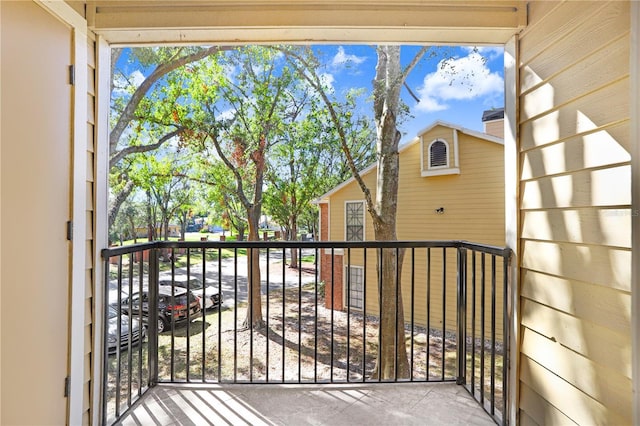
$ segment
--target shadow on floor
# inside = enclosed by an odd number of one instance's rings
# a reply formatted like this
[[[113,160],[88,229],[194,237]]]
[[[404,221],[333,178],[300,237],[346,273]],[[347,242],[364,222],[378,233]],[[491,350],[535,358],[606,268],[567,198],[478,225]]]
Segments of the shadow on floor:
[[[147,392],[118,423],[124,425],[328,425],[336,426],[345,425],[495,425],[493,421],[473,399],[463,387],[452,383],[428,384],[409,383],[403,384],[384,384],[265,385],[159,385]]]

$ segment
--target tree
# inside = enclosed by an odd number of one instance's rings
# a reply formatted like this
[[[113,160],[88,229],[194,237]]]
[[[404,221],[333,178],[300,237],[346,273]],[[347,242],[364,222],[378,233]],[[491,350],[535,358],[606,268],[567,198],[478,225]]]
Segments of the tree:
[[[286,241],[297,241],[298,227],[298,219],[305,207],[315,195],[314,184],[317,180],[315,157],[317,128],[309,115],[302,117],[307,112],[308,95],[303,90],[296,93],[290,93],[291,101],[288,113],[290,123],[283,132],[281,143],[274,147],[268,178],[270,184],[265,195],[265,204],[269,213],[278,224],[284,229]],[[291,248],[290,253],[290,267],[298,267],[297,249]]]
[[[194,193],[189,182],[186,177],[185,169],[189,167],[189,158],[165,147],[152,154],[144,153],[131,154],[122,160],[122,165],[126,165],[128,178],[136,189],[135,196],[143,192],[146,203],[136,203],[136,208],[141,211],[145,211],[148,241],[160,238],[167,240],[169,236],[169,225],[171,220],[179,217],[179,212],[188,211],[192,208],[194,200]],[[126,216],[131,201],[125,201],[117,218],[116,223],[122,220],[120,216]]]
[[[317,238],[319,236],[318,231],[319,233],[319,210],[317,206],[309,204],[303,211],[300,217],[300,222],[303,228],[307,230],[311,233]]]
[[[109,136],[109,165],[112,172],[116,170],[121,162],[130,155],[154,151],[170,140],[181,134],[184,130],[178,119],[179,98],[183,94],[176,82],[184,80],[193,69],[187,66],[228,48],[216,46],[207,48],[182,46],[174,47],[139,48],[131,50],[131,58],[150,71],[139,85],[126,74],[116,75],[118,61],[124,49],[113,49],[111,58],[112,86],[111,108],[112,124]],[[113,225],[121,205],[135,189],[135,183],[129,176],[126,168],[120,168],[119,172],[111,173],[112,197],[108,214],[109,228]],[[168,76],[172,76],[174,84],[158,84],[166,81]]]
[[[242,47],[218,56],[218,65],[211,68],[205,77],[192,79],[189,90],[193,97],[191,122],[193,133],[187,135],[190,146],[205,157],[211,155],[211,148],[234,176],[234,192],[245,210],[248,226],[248,240],[253,241],[259,240],[258,228],[263,202],[264,179],[267,166],[267,155],[279,139],[283,126],[288,98],[285,94],[295,82],[291,70],[278,64],[276,51],[261,47]],[[248,306],[244,326],[259,328],[264,326],[262,311],[259,260],[259,249],[249,249],[248,254]],[[239,69],[238,73],[229,76],[229,69]]]
[[[126,200],[122,205],[120,212],[110,234],[110,242],[118,240],[122,244],[124,240],[133,239],[134,243],[137,243],[137,228],[144,224],[144,217],[142,214],[143,206],[130,200]]]
[[[244,240],[245,234],[247,227],[247,220],[246,211],[235,191],[235,177],[229,168],[221,161],[215,157],[215,151],[213,152],[199,151],[205,155],[200,156],[193,171],[196,180],[203,184],[204,198],[215,216],[215,222],[221,225],[224,230],[235,230],[238,236],[238,240]]]
[[[349,170],[338,166],[345,164],[341,159],[342,153],[330,120],[320,99],[313,93],[309,93],[310,88],[307,84],[296,96],[290,114],[292,121],[283,133],[282,142],[274,148],[270,163],[269,184],[265,196],[265,205],[272,218],[284,229],[287,240],[296,241],[301,217],[312,210],[310,205],[311,201],[348,177]],[[349,132],[352,136],[351,151],[357,155],[354,161],[359,169],[373,161],[373,153],[372,146],[375,136],[368,120],[361,116],[360,120],[351,120]],[[359,97],[359,92],[353,91],[346,97],[352,111]],[[291,258],[290,267],[298,267],[297,250],[291,249]]]
[[[288,56],[294,59],[294,66],[299,73],[321,96],[330,114],[333,123],[336,127],[347,162],[364,195],[367,208],[373,222],[375,239],[382,241],[397,240],[396,225],[397,199],[399,170],[398,147],[401,137],[398,127],[399,116],[402,112],[401,91],[408,75],[418,63],[427,51],[427,47],[421,48],[408,65],[403,68],[400,61],[401,47],[396,45],[376,46],[377,60],[376,71],[373,83],[373,114],[376,127],[376,141],[377,173],[375,199],[359,173],[350,151],[348,135],[345,130],[345,114],[339,111],[340,105],[335,99],[331,99],[317,71],[318,63],[310,49],[287,50]],[[380,343],[373,377],[384,379],[392,379],[396,377],[407,378],[410,372],[406,348],[404,326],[404,313],[400,280],[402,263],[404,256],[403,250],[381,249],[378,253],[381,315],[380,322]]]

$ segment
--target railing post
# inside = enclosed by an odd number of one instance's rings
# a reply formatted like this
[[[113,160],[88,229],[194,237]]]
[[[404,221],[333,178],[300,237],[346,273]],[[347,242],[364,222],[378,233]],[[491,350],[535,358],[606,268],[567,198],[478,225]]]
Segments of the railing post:
[[[502,425],[509,425],[510,414],[509,411],[511,406],[508,402],[509,396],[508,379],[510,367],[510,332],[511,316],[508,308],[512,289],[510,276],[512,253],[509,248],[505,248],[503,258],[503,354],[502,377],[502,392],[503,396],[502,417]]]
[[[159,249],[156,247],[150,249],[149,260],[149,286],[148,293],[149,297],[148,304],[148,319],[147,328],[148,334],[149,374],[150,386],[155,386],[158,382],[158,308],[157,310],[158,302],[159,262]]]
[[[109,359],[107,351],[108,351],[108,312],[109,292],[110,270],[110,257],[107,251],[103,249],[104,269],[104,293],[103,297],[105,302],[103,308],[103,323],[104,327],[102,339],[103,354],[102,395],[102,406],[101,408],[102,424],[107,424],[107,397],[109,378]]]
[[[457,342],[457,348],[458,372],[456,381],[458,385],[466,384],[466,279],[467,263],[466,248],[458,247],[457,254]]]

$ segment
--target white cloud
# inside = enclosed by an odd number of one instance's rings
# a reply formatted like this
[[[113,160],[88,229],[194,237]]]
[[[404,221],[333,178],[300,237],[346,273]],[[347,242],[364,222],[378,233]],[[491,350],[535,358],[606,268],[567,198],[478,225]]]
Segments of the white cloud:
[[[114,94],[122,95],[127,93],[127,88],[132,86],[135,89],[140,86],[146,77],[138,70],[134,70],[126,79],[123,75],[119,74],[115,77],[113,84],[113,90]]]
[[[333,74],[327,73],[321,73],[319,76],[320,80],[324,87],[326,87],[330,92],[334,92],[334,88],[333,83],[335,82],[335,78]]]
[[[351,54],[347,54],[342,46],[338,46],[338,51],[332,60],[331,65],[334,68],[342,68],[348,65],[358,65],[362,63],[366,60],[366,57],[361,57]]]
[[[136,88],[140,86],[145,79],[146,78],[142,73],[141,71],[137,70],[129,75],[129,79],[132,85]]]
[[[473,47],[469,46],[467,47],[463,47],[463,49],[470,53],[477,52],[488,61],[490,61],[499,57],[504,53],[504,48],[496,46],[483,46]]]
[[[235,116],[236,112],[234,109],[230,108],[219,113],[217,117],[218,119],[229,120],[233,119]]]
[[[448,101],[472,100],[481,97],[493,98],[503,95],[504,87],[503,78],[496,72],[491,72],[487,66],[482,55],[472,51],[468,56],[441,61],[438,65],[437,71],[426,75],[423,84],[417,91],[420,101],[417,106],[418,110],[429,112],[444,110],[449,108]]]

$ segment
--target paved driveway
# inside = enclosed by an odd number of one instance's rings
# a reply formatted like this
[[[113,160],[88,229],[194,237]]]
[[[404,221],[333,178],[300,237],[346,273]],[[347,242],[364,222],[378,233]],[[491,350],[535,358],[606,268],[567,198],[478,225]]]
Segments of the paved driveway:
[[[239,256],[235,258],[222,258],[219,266],[218,261],[207,261],[204,270],[207,284],[216,287],[221,286],[224,300],[231,301],[236,297],[240,301],[245,301],[247,297],[247,256]],[[309,272],[307,267],[301,272],[284,264],[282,251],[271,250],[267,261],[266,252],[262,252],[260,257],[262,292],[266,293],[267,282],[271,291],[284,288],[292,288],[315,282],[315,274]],[[117,305],[118,285],[117,280],[110,280],[109,285],[109,303]],[[203,264],[196,264],[191,267],[190,275],[202,280],[203,272]],[[129,292],[129,282],[125,278],[122,283],[122,298],[126,297]],[[175,271],[176,277],[187,277],[187,268],[180,268]],[[165,271],[160,274],[160,279],[171,279],[171,273]],[[303,256],[313,254],[313,250],[303,251]],[[148,275],[144,275],[144,283],[148,283]],[[136,280],[133,287],[135,292],[138,284]]]

